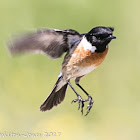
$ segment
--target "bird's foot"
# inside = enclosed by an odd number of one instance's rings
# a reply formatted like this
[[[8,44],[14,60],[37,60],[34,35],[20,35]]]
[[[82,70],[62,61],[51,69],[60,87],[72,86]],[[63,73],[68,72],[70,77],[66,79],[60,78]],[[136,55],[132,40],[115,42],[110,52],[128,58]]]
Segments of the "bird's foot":
[[[86,102],[82,99],[80,95],[79,96],[78,94],[77,99],[74,100],[70,103],[74,103],[78,102],[78,111],[81,107],[81,111],[82,115],[83,113],[84,102]]]
[[[72,103],[74,103],[78,102],[78,111],[81,107],[81,112],[83,115],[84,102],[88,102],[87,111],[86,115],[85,115],[86,117],[89,113],[92,107],[94,102],[91,96],[89,95],[88,94],[88,99],[84,100],[82,99],[80,95],[79,96],[78,94],[77,99],[73,100]]]
[[[84,101],[87,102],[88,102],[87,111],[86,115],[85,115],[86,117],[89,113],[92,107],[94,102],[91,96],[89,95],[88,94],[88,99]]]

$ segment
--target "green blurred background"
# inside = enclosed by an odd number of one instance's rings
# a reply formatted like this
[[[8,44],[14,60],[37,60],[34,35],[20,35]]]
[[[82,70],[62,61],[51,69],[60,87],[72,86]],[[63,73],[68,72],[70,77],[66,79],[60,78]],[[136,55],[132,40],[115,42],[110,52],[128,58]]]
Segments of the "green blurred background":
[[[26,136],[16,137],[12,136],[6,137],[1,137],[2,133],[7,133],[25,134],[30,133],[35,134],[40,133],[44,135],[48,132],[61,132],[61,136],[49,137],[48,139],[55,140],[65,140],[76,139],[85,140],[86,138],[94,140],[140,140],[140,74],[140,27],[140,1],[136,0],[115,0],[117,1],[109,0],[42,0],[0,0],[0,139],[30,139],[38,139],[36,140],[46,139],[48,137],[30,137]],[[5,47],[5,43],[13,34],[18,33],[27,32],[37,28],[53,28],[62,29],[69,28],[74,29],[82,33],[88,32],[92,28],[99,25],[115,27],[114,35],[117,37],[117,40],[113,40],[110,44],[109,52],[105,61],[99,68],[82,79],[81,83],[92,96],[95,102],[90,114],[86,117],[82,116],[80,111],[77,111],[78,104],[71,104],[71,101],[76,98],[76,97],[72,90],[68,87],[67,95],[63,103],[48,112],[40,112],[39,107],[51,90],[57,78],[63,58],[56,60],[51,60],[48,58],[39,54],[35,55],[24,55],[19,57],[13,58],[10,57]],[[73,80],[72,83],[78,92],[85,98],[86,96],[75,86]]]

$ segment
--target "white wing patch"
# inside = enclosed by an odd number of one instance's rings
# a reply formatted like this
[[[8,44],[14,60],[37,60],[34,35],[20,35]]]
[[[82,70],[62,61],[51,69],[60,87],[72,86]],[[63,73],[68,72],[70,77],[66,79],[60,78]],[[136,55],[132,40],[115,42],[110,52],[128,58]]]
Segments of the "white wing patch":
[[[93,45],[88,41],[87,40],[84,36],[81,42],[84,48],[84,50],[90,50],[91,52],[95,52],[96,48],[95,46],[91,46]]]
[[[52,29],[55,31],[61,31],[63,30],[57,29]]]

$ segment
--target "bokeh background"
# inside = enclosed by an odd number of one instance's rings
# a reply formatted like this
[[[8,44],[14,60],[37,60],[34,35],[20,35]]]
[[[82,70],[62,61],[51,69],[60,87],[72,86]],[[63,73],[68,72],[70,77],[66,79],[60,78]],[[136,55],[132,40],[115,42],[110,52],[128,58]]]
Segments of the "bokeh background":
[[[8,139],[12,140],[21,139],[35,139],[40,140],[44,139],[59,140],[76,140],[78,139],[83,140],[87,139],[98,140],[140,140],[140,74],[140,7],[139,9],[140,1],[138,0],[115,0],[117,1],[109,0],[41,0],[0,0],[0,139]],[[92,96],[95,102],[90,114],[86,117],[82,116],[80,111],[77,110],[78,104],[71,104],[71,101],[77,97],[69,87],[68,89],[66,97],[63,103],[48,112],[40,112],[39,107],[40,105],[48,95],[57,79],[63,58],[55,60],[51,60],[44,56],[39,54],[35,55],[25,55],[13,58],[9,56],[6,47],[6,42],[12,35],[17,33],[28,32],[35,29],[44,27],[62,29],[68,28],[75,29],[81,33],[84,33],[88,31],[92,28],[99,25],[115,27],[114,35],[118,38],[110,43],[110,47],[108,55],[106,59],[100,67],[82,79],[81,83]],[[72,83],[78,92],[85,98],[86,96],[75,86],[73,80]],[[61,133],[60,136],[51,136],[51,131],[57,134]],[[40,133],[44,136],[33,136],[33,134],[37,134]],[[20,136],[13,136],[14,134],[25,134]],[[8,132],[12,135],[8,137]]]

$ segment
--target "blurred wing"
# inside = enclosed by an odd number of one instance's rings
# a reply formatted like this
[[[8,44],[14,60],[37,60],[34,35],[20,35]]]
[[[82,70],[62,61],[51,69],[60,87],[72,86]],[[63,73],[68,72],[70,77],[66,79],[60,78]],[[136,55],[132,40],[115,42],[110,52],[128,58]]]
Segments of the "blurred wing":
[[[73,30],[69,29],[64,30],[50,29],[41,29],[36,32],[33,32],[29,34],[26,34],[26,35],[14,38],[13,40],[9,42],[7,46],[9,50],[12,55],[21,53],[32,52],[42,52],[47,55],[54,59],[57,58],[59,58],[63,53],[68,51],[69,49],[73,44],[81,39],[81,35],[77,32]]]

